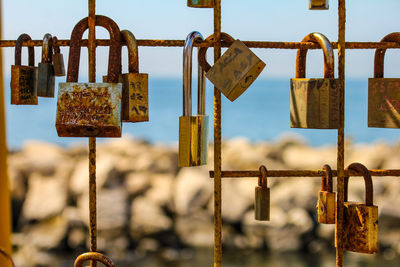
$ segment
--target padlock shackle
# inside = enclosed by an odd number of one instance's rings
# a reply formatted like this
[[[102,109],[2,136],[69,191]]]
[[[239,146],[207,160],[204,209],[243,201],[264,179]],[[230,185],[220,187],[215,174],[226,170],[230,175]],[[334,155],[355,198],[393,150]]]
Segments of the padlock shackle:
[[[24,33],[19,36],[16,42],[15,51],[15,65],[17,66],[21,66],[22,62],[21,58],[22,56],[22,43],[27,41],[31,41],[32,40],[30,36],[28,34]],[[28,47],[28,62],[29,66],[34,66],[34,47]]]
[[[326,164],[326,165],[323,166],[322,169],[324,172],[321,178],[321,191],[326,191],[331,193],[333,192],[332,171],[330,166]]]
[[[53,54],[52,46],[53,48],[52,41],[52,35],[48,33],[46,33],[43,38],[42,51],[42,56],[41,63],[51,63],[52,61],[52,52]]]
[[[88,252],[83,254],[82,254],[76,259],[74,263],[74,267],[82,267],[84,263],[85,262],[90,260],[92,261],[99,262],[103,263],[106,267],[114,267],[116,266],[111,259],[104,255],[100,253],[96,252]]]
[[[53,36],[52,41],[52,45],[54,54],[60,54],[60,48],[58,44],[58,38],[55,36]]]
[[[384,76],[384,59],[387,48],[382,48],[380,49],[376,49],[374,61],[374,78],[383,78]],[[400,32],[395,32],[385,36],[381,41],[382,42],[396,42],[396,43],[400,44]]]
[[[122,41],[126,42],[128,53],[128,67],[129,73],[139,73],[139,63],[138,48],[137,41],[133,33],[128,30],[123,30],[121,31],[121,35]]]
[[[201,66],[205,72],[207,72],[211,69],[211,65],[207,62],[206,55],[206,54],[208,47],[202,47],[199,49],[198,56],[198,61]],[[229,46],[232,45],[235,40],[233,37],[228,34],[224,32],[221,32],[221,40],[228,44]],[[205,41],[208,41],[215,42],[214,34],[208,36]]]
[[[324,78],[334,78],[334,54],[333,47],[328,38],[324,35],[320,33],[311,33],[305,37],[301,42],[310,42],[315,43],[320,45],[323,51],[324,57]],[[296,78],[306,78],[306,58],[308,49],[298,49],[296,59]]]
[[[258,179],[258,185],[262,187],[267,187],[267,168],[263,165],[262,164],[259,168],[260,175]]]
[[[193,43],[197,41],[204,41],[203,37],[198,31],[192,31],[187,37],[185,41],[183,52],[183,116],[192,116],[192,63]],[[199,63],[198,66],[198,115],[205,115],[205,74]]]
[[[120,30],[117,24],[111,19],[105,16],[100,15],[96,15],[96,19],[95,24],[104,28],[109,31],[110,37],[110,42],[108,66],[107,83],[118,83],[121,72],[121,35]],[[86,17],[77,23],[74,28],[71,34],[70,43],[70,47],[68,67],[67,74],[67,82],[78,82],[79,66],[81,47],[82,37],[84,33],[89,27],[88,22],[88,18]]]
[[[354,171],[362,174],[364,178],[365,184],[365,202],[366,206],[373,206],[373,185],[372,178],[369,171],[365,166],[360,163],[352,163],[346,168],[346,172],[351,171],[349,170]],[[344,179],[344,201],[347,202],[348,200],[348,186],[349,176],[345,176]]]

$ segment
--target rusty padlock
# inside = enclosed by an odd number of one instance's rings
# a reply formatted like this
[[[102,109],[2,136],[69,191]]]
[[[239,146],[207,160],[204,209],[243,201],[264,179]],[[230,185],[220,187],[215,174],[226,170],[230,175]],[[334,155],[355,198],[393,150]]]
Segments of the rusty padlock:
[[[322,48],[324,56],[324,78],[305,78],[306,70],[306,63],[307,49],[299,49],[297,53],[296,64],[296,78],[291,79],[290,98],[290,127],[295,128],[328,129],[339,129],[339,98],[340,80],[334,78],[334,60],[333,47],[327,38],[323,35],[319,33],[311,33],[304,38],[301,42],[309,42],[318,43]]]
[[[323,169],[324,173],[321,179],[321,191],[319,191],[317,209],[318,207],[318,222],[325,224],[335,224],[336,204],[336,194],[333,190],[332,175],[332,171],[329,165],[324,165],[322,169]]]
[[[37,81],[37,92],[38,96],[43,97],[54,97],[55,85],[54,67],[52,63],[52,36],[48,33],[43,37],[42,54],[42,61],[38,64]]]
[[[200,8],[213,8],[214,6],[214,0],[188,0],[187,2],[187,6],[189,7]]]
[[[270,219],[270,188],[267,187],[267,170],[266,168],[263,164],[259,169],[260,173],[260,176],[258,180],[258,184],[255,188],[255,220],[264,221],[269,221]]]
[[[373,205],[373,184],[371,176],[367,168],[363,165],[359,163],[352,163],[347,167],[346,171],[354,171],[362,174],[365,182],[365,203],[348,202],[348,186],[349,176],[345,177],[344,182],[344,210],[343,233],[343,249],[355,252],[372,254],[378,252],[378,207]]]
[[[148,74],[139,73],[139,59],[137,42],[135,36],[129,30],[122,30],[121,33],[122,40],[126,43],[128,50],[128,61],[129,73],[123,74],[120,75],[119,80],[122,84],[122,110],[121,116],[123,122],[143,122],[149,120],[148,91]],[[103,76],[103,82],[107,81],[107,76]]]
[[[63,55],[60,51],[60,48],[58,44],[57,45],[58,39],[56,36],[53,36],[52,42],[53,46],[54,54],[52,55],[52,59],[53,63],[54,71],[55,76],[65,76],[65,69]]]
[[[121,71],[121,35],[118,25],[108,17],[96,15],[96,26],[101,26],[108,30],[110,34],[110,42],[108,72],[108,83],[78,83],[79,64],[82,38],[83,34],[88,28],[88,18],[84,18],[75,26],[71,35],[69,58],[67,74],[67,82],[59,84],[56,125],[58,135],[61,137],[121,137],[121,104],[122,84],[118,82],[118,78]]]
[[[208,63],[206,59],[206,52],[209,47],[204,47],[200,48],[198,56],[199,63],[206,73],[206,77],[231,101],[233,101],[239,97],[255,80],[259,75],[265,66],[265,63],[254,54],[244,43],[239,40],[235,40],[229,35],[225,33],[221,33],[221,39],[230,45],[229,49],[222,55],[212,67]],[[214,40],[214,35],[211,35],[205,40],[213,42]]]
[[[16,42],[15,51],[15,65],[11,65],[11,104],[20,105],[38,105],[38,100],[36,82],[36,75],[37,69],[34,65],[34,47],[28,47],[28,62],[29,66],[22,66],[21,60],[22,44],[23,42],[32,40],[28,34],[23,34],[18,37]]]
[[[202,35],[198,32],[194,31],[189,34],[186,39],[183,52],[183,115],[179,119],[179,143],[178,166],[182,167],[199,166],[207,163],[208,128],[208,115],[205,115],[205,82],[204,71],[202,70],[200,65],[198,65],[198,96],[197,115],[192,115],[192,59],[193,43],[197,40],[203,40]]]
[[[329,8],[329,0],[309,0],[309,9],[312,10],[328,10]]]
[[[374,72],[374,78],[369,78],[368,83],[368,127],[391,128],[400,128],[400,78],[384,78],[384,59],[386,51],[386,47],[382,49],[377,49],[375,53]],[[400,33],[392,33],[384,37],[380,42],[393,42],[400,43]]]

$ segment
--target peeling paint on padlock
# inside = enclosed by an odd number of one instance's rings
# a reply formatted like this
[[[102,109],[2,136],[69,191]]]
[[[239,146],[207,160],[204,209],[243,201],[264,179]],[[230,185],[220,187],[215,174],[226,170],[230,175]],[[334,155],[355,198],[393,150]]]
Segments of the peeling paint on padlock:
[[[336,195],[334,191],[333,193],[332,171],[329,165],[324,165],[322,169],[323,169],[324,173],[321,179],[321,189],[318,195],[318,222],[325,224],[335,224],[336,208]]]

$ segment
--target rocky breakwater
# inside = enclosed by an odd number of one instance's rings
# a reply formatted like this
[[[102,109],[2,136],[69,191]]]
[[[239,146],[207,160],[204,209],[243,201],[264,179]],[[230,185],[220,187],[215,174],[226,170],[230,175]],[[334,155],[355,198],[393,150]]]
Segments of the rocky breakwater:
[[[177,168],[177,146],[154,144],[131,138],[122,138],[98,144],[97,153],[97,171],[98,249],[115,259],[130,257],[141,257],[155,252],[167,258],[182,257],[182,251],[195,247],[213,247],[213,182],[208,173],[212,168],[213,150],[209,149],[209,166],[186,168]],[[48,143],[28,142],[18,151],[10,151],[9,166],[12,194],[15,259],[18,266],[54,265],[58,253],[71,253],[76,256],[88,248],[88,151],[86,145],[63,148]],[[270,178],[268,182],[271,189],[271,222],[258,222],[254,220],[254,188],[257,182],[256,178],[224,179],[222,183],[222,210],[224,246],[235,248],[266,249],[272,251],[299,251],[313,253],[333,249],[334,225],[318,225],[315,208],[320,184],[319,178]],[[313,148],[294,138],[285,138],[275,142],[251,143],[247,139],[239,138],[223,142],[223,170],[256,170],[262,163],[269,169],[319,169],[325,164],[329,164],[336,169],[336,147],[332,146]],[[377,176],[374,180],[374,201],[379,207],[379,236],[381,250],[390,255],[400,254],[400,196],[400,179],[391,177],[381,178]],[[361,162],[371,169],[391,169],[400,168],[400,144],[375,143],[368,145],[346,145],[346,163]],[[364,195],[363,181],[358,177],[351,180],[349,196],[350,200],[362,200]]]

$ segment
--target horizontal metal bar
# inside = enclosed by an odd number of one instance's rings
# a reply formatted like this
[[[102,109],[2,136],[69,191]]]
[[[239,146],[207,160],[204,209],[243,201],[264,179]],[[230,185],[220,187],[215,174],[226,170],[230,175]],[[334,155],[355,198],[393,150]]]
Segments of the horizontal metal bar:
[[[321,170],[267,170],[267,177],[321,177],[325,171]],[[234,178],[259,177],[260,175],[260,171],[250,171],[222,171],[221,178]],[[371,176],[400,176],[400,170],[369,170]],[[356,176],[361,176],[363,174],[352,171],[345,171],[345,175]],[[332,170],[332,175],[337,178],[337,170]],[[214,171],[210,171],[210,178],[214,178]]]

